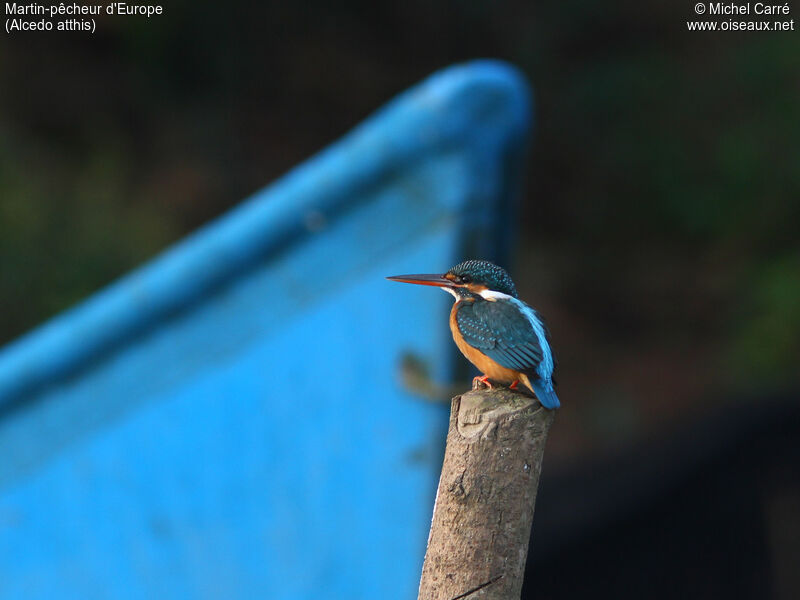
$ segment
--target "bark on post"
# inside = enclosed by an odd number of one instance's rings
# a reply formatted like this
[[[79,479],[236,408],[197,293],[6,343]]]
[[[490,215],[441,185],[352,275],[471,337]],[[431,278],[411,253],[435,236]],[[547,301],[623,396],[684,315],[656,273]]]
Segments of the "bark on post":
[[[507,389],[475,390],[453,398],[446,449],[419,591],[419,600],[519,600],[521,591],[544,447],[554,413],[545,409],[534,399]]]

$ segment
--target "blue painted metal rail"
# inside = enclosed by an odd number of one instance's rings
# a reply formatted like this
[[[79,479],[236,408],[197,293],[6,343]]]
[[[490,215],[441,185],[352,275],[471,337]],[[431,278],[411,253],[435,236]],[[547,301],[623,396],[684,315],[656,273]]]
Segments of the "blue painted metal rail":
[[[442,269],[466,256],[497,257],[518,183],[521,151],[528,131],[529,100],[526,85],[512,68],[485,60],[442,71],[393,101],[339,142],[130,275],[1,351],[0,363],[0,598],[406,598],[414,596],[422,559],[446,424],[446,407],[421,401],[402,386],[398,364],[405,353],[422,358],[440,382],[451,376],[453,354],[446,325],[447,297],[431,298],[431,291],[391,287],[382,276],[397,272]]]

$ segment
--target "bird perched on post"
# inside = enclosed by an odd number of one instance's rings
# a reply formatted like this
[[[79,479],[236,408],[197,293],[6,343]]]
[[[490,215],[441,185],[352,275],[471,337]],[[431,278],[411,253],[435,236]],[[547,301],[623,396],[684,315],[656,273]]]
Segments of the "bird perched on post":
[[[536,311],[518,299],[516,287],[506,271],[493,263],[482,260],[468,260],[457,265],[444,274],[421,274],[392,276],[386,278],[393,281],[441,287],[456,298],[450,314],[450,326],[456,346],[485,375],[475,378],[491,388],[491,381],[508,385],[514,390],[521,382],[533,392],[544,407],[551,409],[558,408],[560,403],[553,386],[554,357],[549,342],[549,333]]]

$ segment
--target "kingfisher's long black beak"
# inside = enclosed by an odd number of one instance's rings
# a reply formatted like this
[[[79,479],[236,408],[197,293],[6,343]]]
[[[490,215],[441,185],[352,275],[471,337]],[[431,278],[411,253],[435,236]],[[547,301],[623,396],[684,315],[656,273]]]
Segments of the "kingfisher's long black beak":
[[[442,275],[438,274],[413,274],[411,275],[402,275],[387,277],[388,280],[407,283],[443,287],[459,287],[451,280],[446,278]]]

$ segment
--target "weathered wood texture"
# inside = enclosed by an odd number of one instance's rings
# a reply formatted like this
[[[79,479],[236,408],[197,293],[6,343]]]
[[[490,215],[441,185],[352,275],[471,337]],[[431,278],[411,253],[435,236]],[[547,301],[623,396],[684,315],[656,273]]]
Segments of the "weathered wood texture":
[[[554,412],[546,410],[534,399],[507,389],[475,390],[453,398],[446,449],[419,591],[419,600],[518,600],[520,596],[544,448]]]

